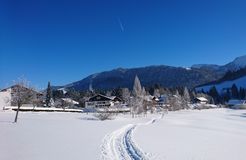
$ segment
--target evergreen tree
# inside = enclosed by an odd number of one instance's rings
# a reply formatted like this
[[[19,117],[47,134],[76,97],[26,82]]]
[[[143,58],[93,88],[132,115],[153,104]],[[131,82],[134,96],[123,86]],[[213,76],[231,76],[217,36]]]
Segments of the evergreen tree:
[[[203,88],[202,88],[201,92],[202,94],[206,94]]]
[[[132,107],[131,111],[132,115],[133,118],[135,114],[139,114],[143,112],[144,111],[143,108],[143,101],[144,101],[143,97],[142,93],[143,95],[143,90],[141,86],[140,80],[139,80],[138,76],[136,76],[134,81],[133,92],[133,99],[131,103],[132,104],[131,108]]]
[[[45,103],[46,101],[46,107],[51,107],[52,103],[52,90],[50,84],[50,82],[48,82],[47,90],[46,94],[46,98]]]
[[[220,96],[215,86],[214,86],[212,87],[211,87],[208,93],[214,100],[215,105],[216,104],[220,103]]]
[[[188,90],[186,86],[184,89],[184,93],[183,96],[186,102],[187,101],[189,104],[191,100],[190,99],[190,95]]]
[[[80,92],[79,92],[72,88],[73,89],[68,90],[66,94],[66,97],[70,98],[76,101],[80,101],[79,100],[81,97]],[[53,95],[52,96],[53,98]]]
[[[56,100],[64,97],[64,92],[61,90],[53,90],[52,93],[52,95],[55,101]]]
[[[186,86],[184,89],[183,97],[185,108],[189,108],[189,105],[191,101],[189,92]]]
[[[191,95],[190,93],[191,102],[194,102],[194,99],[198,96],[195,94],[197,94],[195,90],[193,91],[192,91]]]
[[[231,96],[231,93],[229,88],[227,88],[226,93],[228,97],[228,102]]]
[[[236,84],[233,84],[231,88],[232,98],[235,99],[239,99],[239,92],[237,87]]]
[[[241,100],[245,98],[246,94],[245,96],[245,89],[241,87],[240,88],[239,93],[239,97]]]
[[[244,89],[244,95],[245,95],[242,99],[246,100],[246,89]]]
[[[122,89],[120,88],[116,88],[112,90],[111,96],[116,96],[122,98]]]
[[[224,103],[229,101],[231,96],[230,91],[230,90],[231,89],[227,88],[222,95],[223,105]]]
[[[142,89],[140,81],[137,75],[135,77],[133,89],[133,95],[136,97],[140,96],[142,92]]]

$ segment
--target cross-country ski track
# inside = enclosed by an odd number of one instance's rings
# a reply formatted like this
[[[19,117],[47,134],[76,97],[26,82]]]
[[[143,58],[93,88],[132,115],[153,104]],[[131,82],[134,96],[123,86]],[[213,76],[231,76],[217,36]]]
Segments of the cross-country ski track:
[[[105,136],[101,147],[101,159],[106,160],[146,160],[151,158],[151,155],[141,150],[134,141],[132,136],[134,131],[138,126],[145,125],[149,125],[155,123],[157,119],[156,118],[149,121],[147,123],[129,124]]]

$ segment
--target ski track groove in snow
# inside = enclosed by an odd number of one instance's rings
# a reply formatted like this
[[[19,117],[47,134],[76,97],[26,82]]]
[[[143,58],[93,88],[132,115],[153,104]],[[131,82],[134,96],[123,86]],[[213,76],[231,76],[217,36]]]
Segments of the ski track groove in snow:
[[[133,140],[132,136],[135,128],[138,126],[143,125],[147,125],[155,123],[157,119],[152,119],[152,120],[146,123],[133,124],[129,124],[119,129],[104,137],[103,142],[101,148],[102,155],[101,158],[103,160],[145,160],[150,159],[150,154],[148,154],[142,151],[136,144]]]

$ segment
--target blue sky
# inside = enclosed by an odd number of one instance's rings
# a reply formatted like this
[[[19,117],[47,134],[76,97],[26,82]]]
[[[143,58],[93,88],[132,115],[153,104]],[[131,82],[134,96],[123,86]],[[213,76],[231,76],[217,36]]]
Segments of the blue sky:
[[[0,89],[12,84],[12,81],[23,75],[36,87],[41,88],[47,86],[47,81],[51,81],[52,85],[63,85],[83,78],[93,73],[112,69],[122,67],[126,68],[162,64],[176,66],[188,66],[199,63],[205,63],[224,64],[230,62],[236,57],[246,54],[246,1],[224,0],[219,1],[215,0],[164,0],[160,1],[152,0],[80,0],[76,1],[72,0],[53,1],[51,0],[37,0],[33,1],[21,0],[1,0],[0,7]]]

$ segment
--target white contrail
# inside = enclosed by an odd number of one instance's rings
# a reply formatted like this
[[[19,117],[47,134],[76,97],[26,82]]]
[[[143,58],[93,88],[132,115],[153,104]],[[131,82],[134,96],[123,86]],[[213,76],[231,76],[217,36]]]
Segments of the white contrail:
[[[120,18],[118,18],[118,22],[120,26],[122,32],[124,32],[124,27]]]

